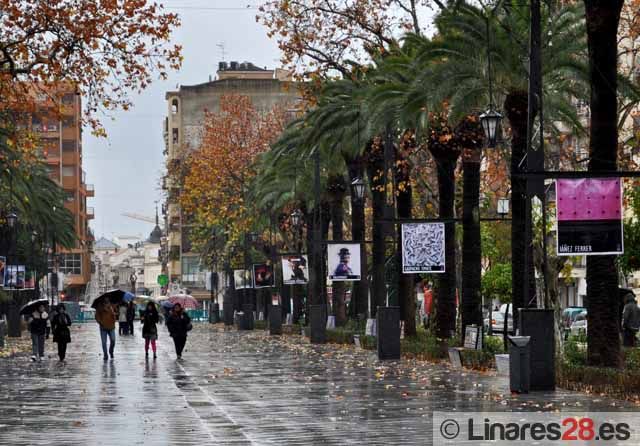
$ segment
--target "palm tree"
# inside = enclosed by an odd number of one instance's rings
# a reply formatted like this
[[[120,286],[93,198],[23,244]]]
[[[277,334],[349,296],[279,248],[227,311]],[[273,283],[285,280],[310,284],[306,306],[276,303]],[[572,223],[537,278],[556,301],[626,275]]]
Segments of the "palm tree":
[[[528,5],[506,2],[492,15],[466,2],[462,2],[457,10],[446,9],[436,18],[437,34],[431,41],[419,36],[410,36],[413,45],[419,47],[418,61],[424,68],[417,84],[434,86],[423,94],[433,105],[447,100],[451,121],[455,122],[465,115],[480,111],[489,103],[487,63],[485,52],[477,49],[489,47],[492,57],[495,98],[503,104],[511,139],[513,302],[516,307],[527,306],[535,296],[535,283],[532,269],[525,275],[524,260],[527,250],[532,254],[531,246],[525,246],[524,232],[525,222],[532,217],[526,211],[526,183],[518,174],[522,172],[521,163],[527,148],[527,71],[523,58],[528,49],[529,17]],[[545,7],[543,23],[545,23],[542,57],[543,63],[543,91],[548,130],[554,131],[554,122],[564,122],[579,130],[582,128],[571,102],[575,98],[584,97],[584,84],[580,82],[583,72],[581,63],[585,54],[584,25],[581,19],[579,6]],[[530,283],[531,296],[524,296],[522,285],[527,279]],[[490,24],[491,34],[487,36],[487,19]]]

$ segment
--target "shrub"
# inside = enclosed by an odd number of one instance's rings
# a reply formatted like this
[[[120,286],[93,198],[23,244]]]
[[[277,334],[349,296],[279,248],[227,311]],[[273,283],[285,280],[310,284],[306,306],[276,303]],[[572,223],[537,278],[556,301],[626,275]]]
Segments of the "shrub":
[[[568,364],[573,365],[586,365],[586,352],[583,346],[584,344],[578,341],[576,336],[576,338],[571,338],[565,343],[564,352],[564,359]]]

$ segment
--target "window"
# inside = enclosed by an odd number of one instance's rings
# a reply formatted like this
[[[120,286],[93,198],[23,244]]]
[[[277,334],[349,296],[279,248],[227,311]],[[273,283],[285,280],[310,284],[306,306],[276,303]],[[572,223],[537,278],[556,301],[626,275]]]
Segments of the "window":
[[[188,285],[192,286],[200,284],[204,280],[204,276],[201,269],[201,263],[199,257],[195,256],[182,256],[182,281],[184,285]]]
[[[69,93],[63,95],[62,100],[63,104],[69,105],[74,103],[75,97],[77,95]]]
[[[178,113],[178,101],[177,99],[173,99],[171,105],[171,112],[174,116],[175,115]]]
[[[63,166],[62,171],[62,176],[67,177],[71,177],[75,176],[75,168],[72,166]]]
[[[59,261],[58,271],[65,274],[69,274],[78,275],[82,274],[82,261],[81,254],[75,254],[61,254]]]
[[[63,140],[62,144],[62,148],[64,152],[75,152],[76,150],[76,141],[74,140]]]
[[[179,140],[179,132],[178,128],[173,128],[172,131],[172,140],[173,144],[178,144]]]
[[[75,200],[75,192],[71,192],[65,191],[65,201],[68,202],[74,202]]]

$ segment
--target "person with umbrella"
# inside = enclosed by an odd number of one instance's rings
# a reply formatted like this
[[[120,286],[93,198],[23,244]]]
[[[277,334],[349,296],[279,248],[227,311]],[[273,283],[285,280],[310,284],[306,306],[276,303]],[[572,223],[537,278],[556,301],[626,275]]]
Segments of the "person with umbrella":
[[[192,329],[192,325],[190,317],[183,311],[182,307],[179,303],[175,303],[166,323],[170,334],[174,341],[177,359],[181,359],[182,353],[185,346],[188,332]]]
[[[58,354],[60,362],[64,362],[66,355],[67,345],[71,340],[70,332],[69,328],[72,323],[70,316],[66,312],[64,304],[60,303],[57,308],[57,312],[52,321],[53,342],[58,344]]]
[[[157,324],[159,321],[159,315],[154,303],[149,301],[143,314],[141,320],[143,324],[142,331],[142,335],[145,340],[145,357],[148,357],[150,343],[153,353],[153,358],[156,359],[157,355],[156,341],[158,337]]]
[[[103,352],[103,359],[106,361],[109,357],[107,353],[107,337],[109,337],[109,349],[108,351],[111,359],[114,359],[114,351],[116,339],[115,334],[115,326],[117,318],[117,310],[115,306],[108,301],[97,307],[95,318],[97,323],[99,324],[102,348]]]
[[[45,304],[40,303],[34,311],[29,316],[29,326],[32,342],[32,361],[41,361],[44,356],[46,331],[49,323],[48,314],[45,309]]]

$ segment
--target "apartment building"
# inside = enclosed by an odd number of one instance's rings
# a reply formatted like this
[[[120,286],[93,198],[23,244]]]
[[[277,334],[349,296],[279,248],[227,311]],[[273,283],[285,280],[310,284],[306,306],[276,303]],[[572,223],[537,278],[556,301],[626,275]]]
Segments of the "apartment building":
[[[82,126],[81,117],[82,109],[81,98],[72,87],[61,86],[55,92],[38,94],[36,110],[30,116],[32,130],[38,139],[41,153],[48,169],[50,177],[64,189],[65,197],[65,207],[73,214],[77,239],[76,246],[67,250],[58,250],[58,272],[65,274],[65,299],[76,301],[83,297],[91,277],[91,253],[94,240],[93,234],[89,227],[89,221],[94,218],[94,208],[87,206],[87,199],[95,195],[94,185],[86,183],[86,174],[82,167]]]
[[[223,95],[240,94],[249,96],[257,109],[267,111],[278,105],[295,108],[300,100],[299,92],[292,84],[289,73],[284,70],[260,68],[249,62],[219,62],[216,80],[192,86],[181,86],[175,91],[166,92],[167,114],[164,123],[165,150],[167,173],[163,183],[167,198],[163,211],[167,233],[162,249],[166,265],[166,272],[172,282],[190,290],[196,297],[200,292],[205,297],[205,282],[206,274],[201,266],[200,257],[190,246],[188,232],[188,216],[182,214],[178,201],[185,155],[190,151],[199,147],[205,111],[216,112],[220,110],[220,100]]]

